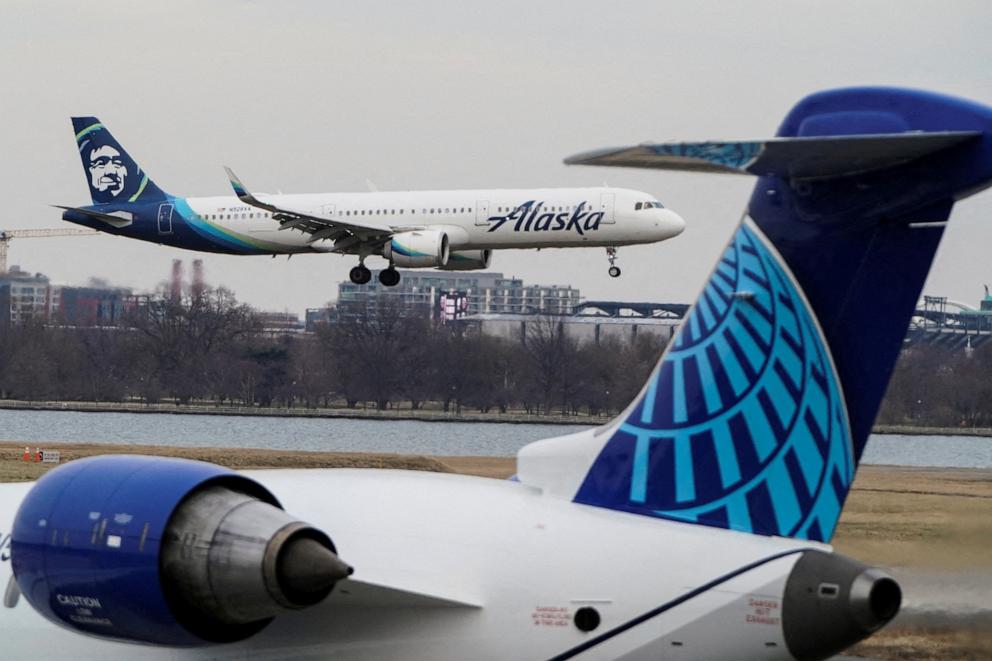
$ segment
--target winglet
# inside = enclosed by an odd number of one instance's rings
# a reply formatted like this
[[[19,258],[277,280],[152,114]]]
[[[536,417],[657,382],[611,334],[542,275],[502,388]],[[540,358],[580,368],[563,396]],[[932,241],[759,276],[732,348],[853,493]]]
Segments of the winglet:
[[[232,187],[238,198],[243,201],[253,203],[254,198],[246,189],[240,180],[230,167],[224,166],[227,176]]]

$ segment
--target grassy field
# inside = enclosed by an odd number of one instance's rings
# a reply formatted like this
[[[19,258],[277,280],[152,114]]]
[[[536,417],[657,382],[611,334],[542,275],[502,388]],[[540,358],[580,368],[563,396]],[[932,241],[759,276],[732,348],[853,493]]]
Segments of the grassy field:
[[[98,454],[140,454],[177,457],[211,462],[241,470],[264,468],[389,468],[445,472],[455,471],[437,459],[420,456],[362,453],[335,453],[246,449],[208,448],[190,448],[161,446],[60,443],[49,447],[60,451],[62,462]],[[34,480],[55,465],[23,461],[24,445],[0,441],[0,482]]]
[[[982,568],[992,569],[992,471],[972,469],[924,469],[900,467],[862,466],[859,471],[841,518],[833,543],[838,551],[867,562],[890,566],[903,566],[945,569]]]
[[[860,469],[833,541],[836,550],[868,563],[892,567],[915,567],[927,569],[992,571],[992,470],[921,469],[897,467],[865,466]],[[500,479],[510,476],[515,470],[514,458],[486,457],[434,457],[363,453],[291,452],[270,450],[191,448],[60,443],[51,447],[60,450],[63,461],[97,454],[114,453],[167,455],[213,462],[238,469],[273,468],[389,468],[461,473]],[[854,654],[885,660],[992,659],[992,632],[958,627],[889,627],[850,651]],[[22,461],[24,445],[0,442],[0,481],[34,480],[52,465]]]

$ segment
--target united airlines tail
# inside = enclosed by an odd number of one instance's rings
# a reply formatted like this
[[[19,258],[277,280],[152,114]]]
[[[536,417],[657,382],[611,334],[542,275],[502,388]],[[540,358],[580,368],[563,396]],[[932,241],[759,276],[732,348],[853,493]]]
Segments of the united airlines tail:
[[[90,193],[94,204],[165,200],[168,196],[155,184],[111,134],[107,128],[95,117],[73,117],[72,122],[76,140]]]
[[[519,480],[588,505],[751,533],[828,541],[833,534],[914,309],[953,204],[992,183],[992,109],[950,97],[900,89],[856,88],[817,93],[801,101],[787,116],[775,139],[755,142],[661,144],[602,150],[572,157],[570,163],[757,174],[759,178],[744,217],[690,313],[634,404],[613,422],[595,432],[539,442],[520,451]]]

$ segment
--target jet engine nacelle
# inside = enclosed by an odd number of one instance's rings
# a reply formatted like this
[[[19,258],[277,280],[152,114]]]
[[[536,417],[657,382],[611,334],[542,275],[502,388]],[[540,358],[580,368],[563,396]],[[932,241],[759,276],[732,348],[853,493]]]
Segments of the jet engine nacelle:
[[[443,267],[449,262],[449,240],[446,232],[435,230],[418,230],[396,234],[382,247],[382,256],[391,261],[395,266],[404,267]]]
[[[441,270],[450,270],[454,271],[467,270],[475,270],[488,268],[491,262],[492,252],[489,248],[481,250],[470,250],[450,251],[449,258],[447,264],[438,268]]]
[[[27,495],[17,512],[11,536],[11,559],[15,580],[25,598],[42,615],[57,624],[95,636],[166,645],[189,646],[238,641],[255,634],[281,613],[315,605],[328,595],[336,582],[350,574],[352,569],[339,560],[329,536],[285,513],[275,498],[261,485],[219,466],[195,461],[135,456],[102,456],[70,462],[44,475]]]
[[[816,661],[829,658],[866,637],[886,624],[898,613],[901,603],[901,590],[897,582],[880,569],[871,567],[840,554],[809,550],[804,552],[794,566],[786,582],[782,610],[782,623],[785,641],[792,656],[800,661]]]

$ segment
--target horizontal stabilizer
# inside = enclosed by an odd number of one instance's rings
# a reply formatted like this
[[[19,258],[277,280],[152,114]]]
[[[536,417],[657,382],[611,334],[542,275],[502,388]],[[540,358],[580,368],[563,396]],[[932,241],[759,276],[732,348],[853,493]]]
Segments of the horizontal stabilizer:
[[[107,213],[100,212],[90,209],[76,207],[57,205],[52,205],[53,207],[77,213],[85,216],[102,221],[116,228],[122,228],[131,225],[133,221],[133,216],[131,212],[123,211],[115,211]]]
[[[643,144],[635,146],[602,149],[581,153],[564,159],[566,164],[630,167],[718,173],[773,175],[796,179],[830,178],[847,176],[896,166],[977,138],[982,133],[971,131],[948,131],[944,132],[916,132],[895,134],[845,135],[821,137],[794,137],[776,138],[759,141],[719,141]]]

